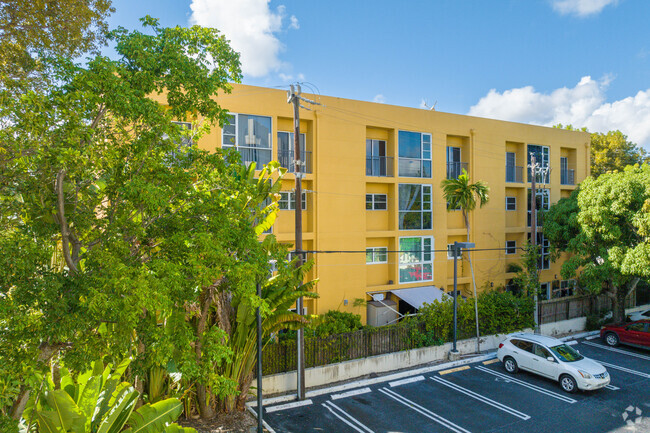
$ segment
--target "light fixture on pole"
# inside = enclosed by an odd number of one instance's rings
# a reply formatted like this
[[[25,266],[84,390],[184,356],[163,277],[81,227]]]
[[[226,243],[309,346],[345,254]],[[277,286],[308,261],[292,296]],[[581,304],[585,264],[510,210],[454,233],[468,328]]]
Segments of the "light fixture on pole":
[[[469,249],[475,247],[475,243],[465,242],[455,242],[452,246],[453,251],[454,263],[454,282],[453,305],[453,345],[452,350],[450,355],[453,357],[458,355],[457,346],[457,259],[460,254],[462,249]]]

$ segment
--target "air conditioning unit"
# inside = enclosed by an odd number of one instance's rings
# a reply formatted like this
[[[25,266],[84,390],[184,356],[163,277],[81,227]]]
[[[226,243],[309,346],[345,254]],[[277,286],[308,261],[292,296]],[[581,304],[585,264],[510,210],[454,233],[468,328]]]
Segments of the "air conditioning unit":
[[[303,307],[303,311],[302,315],[308,315],[308,311],[307,307]],[[295,313],[297,312],[297,310],[296,308],[292,308],[288,310]]]
[[[397,304],[394,300],[373,301],[375,300],[367,302],[367,324],[374,327],[383,326],[396,321],[398,317],[397,308]]]

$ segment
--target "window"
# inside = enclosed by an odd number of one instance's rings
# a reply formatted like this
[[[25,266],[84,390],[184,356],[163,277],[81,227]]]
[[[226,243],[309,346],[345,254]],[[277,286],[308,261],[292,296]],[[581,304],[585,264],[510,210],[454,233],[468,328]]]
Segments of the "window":
[[[550,268],[550,243],[548,239],[543,236],[543,233],[537,232],[537,244],[540,248],[540,256],[538,262],[538,269],[545,270]],[[531,239],[530,232],[527,236],[529,243]]]
[[[560,169],[561,185],[575,185],[574,173],[575,173],[573,169],[569,169],[568,161],[568,157],[560,157]]]
[[[515,211],[517,210],[516,203],[516,197],[512,196],[506,196],[505,201],[506,199],[506,210],[509,211]]]
[[[552,287],[552,297],[557,298],[569,296],[573,296],[576,283],[575,278],[570,280],[554,280]]]
[[[386,152],[386,141],[380,140],[366,139],[366,176],[388,176],[390,171],[390,176],[392,176],[392,168],[387,166],[388,159]]]
[[[512,152],[506,152],[506,162],[505,166],[506,170],[506,182],[515,182],[519,183],[523,182],[522,177],[523,167],[516,166],[516,153]]]
[[[550,299],[551,291],[551,285],[549,282],[545,282],[540,284],[540,299],[542,300],[546,300]]]
[[[534,155],[539,168],[543,169],[549,169],[549,146],[544,146],[529,144],[528,146],[527,159],[528,167],[531,163],[531,154]],[[550,173],[546,170],[545,176],[538,174],[535,182],[544,183],[549,183],[549,178]],[[528,171],[528,182],[532,181],[531,180],[530,170],[526,170]]]
[[[383,263],[387,263],[387,247],[371,247],[366,249],[366,263],[369,264]]]
[[[626,330],[629,331],[644,332],[645,324],[644,322],[638,322],[627,326]]]
[[[387,194],[366,194],[366,210],[387,210]]]
[[[285,132],[279,131],[277,135],[278,141],[278,161],[282,167],[287,168],[288,172],[293,173],[295,172],[294,154],[295,154],[294,137],[294,133],[290,132]],[[301,133],[300,136],[300,152],[301,160],[306,163],[301,168],[301,172],[307,173],[311,173],[311,166],[310,155],[306,150],[306,141],[305,134]]]
[[[431,178],[431,134],[403,131],[399,131],[398,135],[399,149],[399,176],[404,177],[412,177]]]
[[[518,347],[518,348],[528,352],[533,352],[533,343],[528,341],[515,339],[512,339],[511,342],[514,346]]]
[[[173,142],[176,146],[177,150],[171,151],[168,156],[170,163],[178,163],[182,153],[182,149],[185,147],[191,147],[193,143],[191,136],[192,124],[189,122],[172,121],[171,123],[179,127],[180,129],[180,140],[174,140]],[[163,134],[163,139],[166,140],[170,138],[167,134]]]
[[[543,215],[538,211],[546,211],[550,209],[550,189],[536,189],[536,209],[538,210],[537,217],[537,226],[540,227],[543,225]],[[532,193],[531,189],[528,189],[527,196],[527,203],[528,213],[527,226],[530,227],[532,223],[531,193]]]
[[[447,247],[447,258],[450,259],[454,259],[454,244],[448,244]],[[456,255],[457,260],[462,258],[462,253],[459,252],[460,253]]]
[[[408,184],[399,184],[399,230],[419,230],[432,228],[432,185]]]
[[[399,283],[405,283],[423,281],[431,281],[433,278],[433,237],[405,237],[399,239]]]
[[[295,210],[295,191],[287,191],[285,192],[280,192],[280,200],[278,201],[279,209],[282,210]],[[302,191],[302,211],[306,210],[306,192]]]
[[[254,161],[258,168],[272,160],[271,149],[272,143],[271,134],[272,124],[271,117],[240,114],[229,114],[228,119],[229,124],[224,126],[222,132],[222,148],[235,148],[241,155],[241,159],[247,165]]]
[[[517,250],[516,241],[512,240],[508,241],[506,241],[505,246],[505,253],[509,255],[516,254]]]
[[[463,169],[467,170],[466,164],[461,162],[461,149],[458,147],[453,147],[449,146],[447,149],[447,179],[457,179],[462,173]]]
[[[544,347],[538,344],[534,344],[534,354],[545,359],[549,357],[553,357],[551,353]]]

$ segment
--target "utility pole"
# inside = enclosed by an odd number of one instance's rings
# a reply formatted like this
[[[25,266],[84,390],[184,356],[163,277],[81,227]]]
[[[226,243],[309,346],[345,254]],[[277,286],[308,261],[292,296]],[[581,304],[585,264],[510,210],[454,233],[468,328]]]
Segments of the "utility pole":
[[[295,184],[294,209],[295,215],[295,254],[298,259],[296,266],[299,267],[305,262],[304,252],[302,249],[302,186],[301,182],[303,175],[302,168],[305,164],[302,160],[300,141],[300,117],[299,108],[310,109],[299,104],[302,101],[312,104],[320,105],[319,103],[312,101],[301,96],[301,88],[298,83],[296,86],[292,85],[287,93],[287,102],[293,104],[294,120],[294,152]],[[304,333],[301,327],[297,332],[297,400],[305,400],[305,372],[304,349]],[[303,297],[301,296],[296,303],[296,307],[298,315],[303,315]]]
[[[531,162],[529,166],[531,177],[531,236],[532,246],[535,251],[537,251],[537,195],[536,180],[538,175],[541,175],[544,180],[548,173],[548,167],[543,168],[537,163],[535,155],[531,152]],[[539,287],[537,287],[534,294],[534,314],[535,332],[539,334],[539,312],[538,295]],[[538,273],[538,263],[536,259],[534,263],[534,271],[537,276]]]

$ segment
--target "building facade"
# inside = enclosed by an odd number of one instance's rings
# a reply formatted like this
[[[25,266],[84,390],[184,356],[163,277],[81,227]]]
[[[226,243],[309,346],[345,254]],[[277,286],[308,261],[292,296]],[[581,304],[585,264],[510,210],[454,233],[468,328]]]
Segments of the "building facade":
[[[512,265],[520,263],[522,248],[529,237],[531,214],[530,176],[526,168],[533,153],[542,168],[549,168],[547,176],[538,176],[537,207],[542,209],[570,194],[589,173],[590,134],[454,114],[309,94],[303,96],[321,103],[300,112],[301,145],[305,161],[303,185],[303,250],[319,251],[308,256],[316,262],[309,277],[320,279],[316,288],[320,298],[305,301],[309,314],[322,314],[332,309],[357,313],[368,323],[379,325],[396,320],[395,310],[405,314],[453,289],[453,257],[447,247],[455,241],[466,241],[466,228],[460,210],[448,210],[440,182],[468,171],[471,182],[483,181],[490,187],[489,204],[470,213],[470,240],[477,245],[472,260],[478,290],[508,285],[514,274]],[[279,217],[271,230],[280,242],[294,244],[293,108],[284,90],[235,85],[231,94],[218,95],[219,104],[230,111],[230,125],[214,129],[198,143],[203,148],[234,147],[246,162],[255,161],[258,166],[275,159],[290,170],[283,180]],[[572,294],[573,281],[561,281],[560,262],[550,262],[548,243],[541,234],[537,237],[542,246],[541,279],[547,298]],[[462,296],[472,296],[470,269],[466,259],[458,262],[458,286]]]

